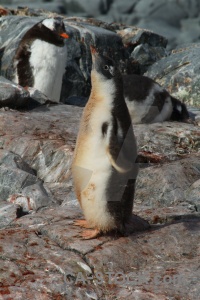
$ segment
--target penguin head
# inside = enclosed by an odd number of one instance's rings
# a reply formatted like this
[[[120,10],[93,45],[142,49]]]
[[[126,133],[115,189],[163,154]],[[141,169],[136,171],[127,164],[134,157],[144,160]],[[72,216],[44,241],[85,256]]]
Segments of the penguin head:
[[[96,72],[105,80],[110,80],[118,78],[120,75],[120,73],[116,65],[112,59],[106,56],[101,55],[99,54],[94,46],[91,46],[90,49],[91,49],[92,59],[92,70]]]
[[[41,25],[52,31],[55,34],[61,37],[62,38],[69,38],[69,35],[66,33],[64,24],[61,18],[57,17],[59,18],[50,18],[44,19],[41,23]]]
[[[48,18],[35,24],[34,26],[29,29],[23,37],[20,43],[23,44],[27,44],[32,42],[37,39],[62,47],[64,46],[64,39],[69,38],[69,36],[66,32],[64,24],[61,18]]]

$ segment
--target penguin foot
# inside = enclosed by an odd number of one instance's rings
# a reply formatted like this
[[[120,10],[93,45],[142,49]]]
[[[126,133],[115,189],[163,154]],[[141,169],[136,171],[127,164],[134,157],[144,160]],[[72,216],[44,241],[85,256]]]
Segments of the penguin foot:
[[[92,228],[91,225],[89,225],[87,221],[83,219],[78,219],[74,221],[73,225],[78,226],[84,228],[91,229]]]
[[[92,239],[97,237],[97,235],[98,237],[101,231],[98,229],[92,229],[90,230],[86,230],[82,232],[82,238],[85,239]]]

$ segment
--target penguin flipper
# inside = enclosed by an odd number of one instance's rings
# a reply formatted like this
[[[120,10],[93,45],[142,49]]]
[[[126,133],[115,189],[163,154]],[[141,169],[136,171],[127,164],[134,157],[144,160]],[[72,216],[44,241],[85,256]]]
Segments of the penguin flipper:
[[[128,131],[124,137],[122,137],[119,133],[117,134],[113,134],[111,135],[109,144],[107,148],[107,154],[111,163],[112,166],[120,173],[126,173],[132,170],[134,166],[133,158],[135,157],[136,159],[137,155],[135,152],[136,146],[133,141],[134,141],[132,127],[130,127]]]
[[[116,170],[117,171],[120,173],[126,173],[130,171],[132,168],[133,166],[134,165],[123,157],[120,157],[120,162],[119,160],[119,156],[117,160],[114,159],[111,152],[107,149],[107,154],[111,163],[111,164]]]

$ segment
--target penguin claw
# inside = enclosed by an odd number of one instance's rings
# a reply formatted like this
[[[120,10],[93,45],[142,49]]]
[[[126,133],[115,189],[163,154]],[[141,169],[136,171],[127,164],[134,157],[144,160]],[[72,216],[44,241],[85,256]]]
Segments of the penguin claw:
[[[84,228],[92,229],[90,228],[92,228],[88,223],[86,220],[82,219],[78,219],[74,221],[73,225],[78,226]]]
[[[82,232],[82,238],[85,239],[91,239],[95,238],[100,234],[100,230],[96,229],[91,229],[93,230],[86,230]]]

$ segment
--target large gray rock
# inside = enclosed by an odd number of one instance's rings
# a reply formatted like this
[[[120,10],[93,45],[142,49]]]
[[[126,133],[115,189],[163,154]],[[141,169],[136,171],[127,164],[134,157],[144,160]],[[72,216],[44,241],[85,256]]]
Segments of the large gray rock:
[[[4,76],[0,76],[0,107],[8,107],[17,109],[21,109],[23,108],[28,109],[32,109],[36,107],[47,103],[53,102],[49,99],[41,92],[33,88],[24,89],[24,88],[3,77]]]
[[[48,194],[43,185],[42,181],[38,178],[36,173],[26,162],[22,160],[20,156],[12,152],[1,150],[0,153],[0,196],[1,200],[7,200],[12,203],[21,205],[23,209],[24,204],[30,200],[30,206],[25,204],[26,208],[23,210],[27,211],[32,210],[36,210],[41,207],[49,205],[52,201],[50,194]]]
[[[14,111],[2,112],[0,116],[1,134],[1,148],[11,151],[19,155],[34,169],[37,171],[37,176],[44,181],[46,185],[50,188],[56,201],[60,203],[67,197],[68,201],[73,201],[75,198],[72,187],[70,170],[77,133],[80,119],[83,109],[78,107],[62,105],[54,105],[37,108],[28,113],[23,113]],[[153,164],[167,163],[177,161],[180,159],[189,157],[191,155],[198,155],[200,144],[199,127],[192,124],[188,124],[172,122],[166,122],[147,125],[142,124],[133,126],[137,140],[139,156],[139,160],[143,168],[151,167],[146,174],[154,172]],[[146,196],[142,199],[143,191],[137,200],[148,203],[148,187],[145,193]],[[162,198],[158,189],[154,189],[156,202]],[[148,177],[141,175],[138,185],[142,184],[142,178],[148,179]],[[162,170],[158,169],[158,177],[162,175]],[[179,164],[174,166],[174,171],[179,169]],[[168,198],[166,189],[163,196],[164,197]],[[145,169],[142,169],[141,174],[145,173]],[[160,205],[158,201],[156,205]],[[185,184],[183,180],[182,185]]]
[[[27,105],[30,99],[30,95],[28,91],[27,91],[23,88],[21,86],[17,85],[12,82],[1,76],[0,77],[0,106],[3,107],[7,107],[5,106],[16,108],[22,107]]]
[[[128,26],[130,27],[125,27],[121,29],[117,30],[117,32],[122,38],[123,43],[128,52],[130,56],[130,60],[127,60],[128,69],[127,71],[131,73],[138,73],[142,74],[147,71],[148,67],[158,60],[167,55],[166,49],[167,43],[167,39],[153,32],[144,29]],[[136,69],[136,65],[138,66],[138,70]]]
[[[168,56],[158,61],[151,66],[147,72],[146,75],[152,78],[159,83],[164,87],[174,96],[179,99],[184,101],[186,104],[200,106],[200,96],[199,98],[200,90],[200,71],[199,73],[200,65],[199,59],[200,51],[200,43],[195,43],[197,44],[192,44],[185,47],[176,49]]]
[[[174,162],[172,162],[161,167],[155,166],[150,167],[141,169],[139,173],[139,177],[137,181],[135,201],[136,204],[141,204],[145,206],[150,208],[167,207],[181,205],[185,205],[189,207],[193,207],[194,211],[200,211],[200,166],[200,154],[194,156]]]

